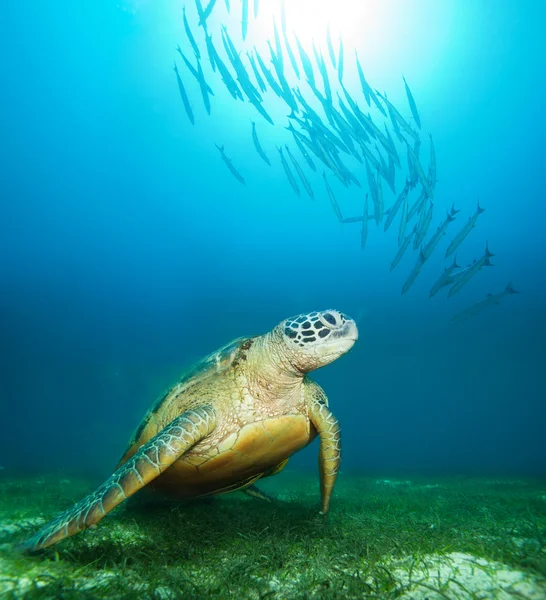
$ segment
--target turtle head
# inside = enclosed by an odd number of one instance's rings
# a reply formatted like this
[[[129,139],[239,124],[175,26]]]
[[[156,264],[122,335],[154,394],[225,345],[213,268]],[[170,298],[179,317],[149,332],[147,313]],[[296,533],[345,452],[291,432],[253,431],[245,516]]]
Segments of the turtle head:
[[[305,373],[329,364],[350,350],[358,338],[358,331],[355,321],[349,317],[336,310],[326,310],[319,312],[313,312],[292,317],[281,322],[277,328],[282,337],[283,344],[286,349],[286,357],[291,365],[299,372]]]

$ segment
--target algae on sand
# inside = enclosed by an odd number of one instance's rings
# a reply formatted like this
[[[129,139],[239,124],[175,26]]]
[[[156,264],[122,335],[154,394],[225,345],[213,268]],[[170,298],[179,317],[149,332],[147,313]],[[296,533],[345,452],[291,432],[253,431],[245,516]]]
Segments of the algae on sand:
[[[538,481],[497,479],[372,479],[343,474],[338,482],[330,515],[326,519],[318,514],[318,484],[316,478],[286,473],[260,484],[278,499],[270,504],[235,493],[211,501],[178,504],[171,502],[148,504],[135,502],[108,515],[99,525],[34,556],[14,553],[12,546],[94,487],[90,481],[49,476],[11,479],[3,471],[0,486],[0,597],[13,598],[235,598],[361,598],[418,600],[527,598],[539,600],[546,597],[546,485]]]

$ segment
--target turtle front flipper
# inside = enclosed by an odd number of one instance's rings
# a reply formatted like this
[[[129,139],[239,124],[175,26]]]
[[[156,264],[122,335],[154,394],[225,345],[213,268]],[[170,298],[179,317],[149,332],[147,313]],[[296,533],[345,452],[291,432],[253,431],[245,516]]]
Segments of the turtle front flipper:
[[[23,544],[22,548],[27,551],[38,551],[95,524],[119,504],[157,477],[200,440],[212,432],[216,424],[216,413],[212,407],[204,406],[183,413],[140,448],[133,456],[107,479],[98,489],[47,524]]]
[[[327,514],[333,489],[339,469],[341,457],[341,448],[340,427],[336,418],[327,406],[326,396],[320,387],[315,384],[309,403],[309,416],[320,437],[319,466],[322,508],[322,514]]]

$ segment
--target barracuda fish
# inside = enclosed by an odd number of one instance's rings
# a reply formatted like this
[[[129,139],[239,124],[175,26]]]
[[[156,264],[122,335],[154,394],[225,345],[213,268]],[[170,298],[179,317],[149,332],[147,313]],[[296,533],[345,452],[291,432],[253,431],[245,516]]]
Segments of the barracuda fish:
[[[386,148],[398,168],[401,169],[401,164],[400,159],[393,140],[391,135],[385,123],[384,126],[386,134],[385,138],[386,138],[388,146]]]
[[[252,70],[261,92],[264,93],[268,90],[259,72],[255,61],[253,56],[247,52],[247,56],[249,60]]]
[[[370,88],[369,92],[371,100],[372,100],[374,104],[381,114],[386,117],[387,115],[386,111],[382,105],[379,101],[375,92]]]
[[[222,35],[222,41],[224,48],[229,60],[232,64],[238,60],[240,60],[237,52],[233,45],[233,44],[225,26],[223,26],[221,31]]]
[[[372,197],[372,201],[374,206],[374,216],[377,226],[379,223],[379,209],[378,205],[379,201],[378,198],[378,194],[377,183],[371,170],[367,158],[365,161],[366,171],[369,189]]]
[[[330,124],[334,129],[336,125],[332,112],[333,108],[332,99],[322,95],[322,93],[315,88],[313,92],[322,105],[324,113]]]
[[[212,11],[216,3],[216,0],[210,0],[205,10],[204,10],[200,16],[200,20],[199,25],[204,27],[205,29],[206,22]]]
[[[279,98],[283,98],[283,94],[281,89],[264,63],[259,53],[255,49],[255,53],[258,63],[263,74],[270,87]]]
[[[368,116],[362,114],[362,119],[359,119],[370,138],[366,141],[362,140],[360,142],[360,146],[365,153],[364,147],[365,148],[367,143],[371,144],[373,140],[377,140],[377,135],[373,127],[369,124]]]
[[[424,263],[426,259],[423,254],[422,249],[420,249],[416,262],[413,268],[404,284],[402,288],[401,295],[407,293],[413,284],[419,274]]]
[[[420,195],[411,207],[408,212],[408,222],[412,220],[415,214],[418,212],[420,213],[425,203],[428,198],[428,196],[425,189],[423,188]],[[411,190],[411,185],[410,188]]]
[[[205,38],[207,50],[208,55],[210,64],[213,71],[215,73],[217,68],[216,63],[217,53],[214,47],[212,40],[212,35],[205,33]]]
[[[311,60],[303,48],[296,34],[293,33],[296,43],[302,66],[303,69],[307,78],[308,83],[313,90],[316,85],[315,81],[314,72]]]
[[[211,40],[211,45],[209,51],[214,53],[214,61],[222,79],[230,94],[237,100],[244,100],[243,94],[241,92],[237,83],[220,57],[213,46]]]
[[[335,53],[332,42],[330,28],[329,23],[327,24],[326,35],[327,47],[331,63],[335,70],[336,67],[336,58]]]
[[[448,267],[444,268],[444,270],[437,281],[433,285],[429,293],[429,298],[431,298],[439,292],[442,288],[451,284],[455,281],[452,277],[452,274],[455,269],[460,269],[460,266],[457,264],[455,256],[453,263]]]
[[[381,167],[379,171],[383,177],[383,178],[387,180],[389,175],[388,170],[389,172],[389,168],[382,154],[377,145],[378,144],[375,144],[375,148]]]
[[[434,196],[434,192],[430,186],[428,178],[426,177],[418,157],[407,141],[407,148],[409,155],[410,153],[412,163],[417,173],[419,180],[426,192],[429,198],[432,200]]]
[[[296,113],[300,111],[295,100],[290,87],[284,75],[283,69],[280,62],[275,59],[275,55],[270,45],[270,50],[273,64],[277,75],[277,78],[281,86],[282,97],[291,110]]]
[[[432,134],[429,134],[430,140],[430,152],[429,169],[428,176],[431,187],[435,188],[434,187],[437,181],[436,162],[436,158],[435,149],[432,138]]]
[[[402,209],[402,213],[399,226],[398,238],[397,241],[400,247],[404,239],[407,226],[407,215],[408,207],[407,190],[406,193],[400,194],[403,195]],[[409,186],[406,185],[405,190],[409,189]]]
[[[198,79],[200,87],[203,100],[206,110],[209,115],[211,114],[211,106],[209,98],[209,91],[210,89],[205,80],[203,71],[201,66],[201,62],[198,60]]]
[[[229,0],[225,0],[225,3],[228,14],[230,13],[230,2]]]
[[[231,63],[237,75],[237,80],[243,91],[249,100],[266,119],[272,123],[271,119],[269,116],[260,104],[262,100],[261,96],[250,80],[246,69],[225,29],[223,29],[222,34],[224,47]]]
[[[451,279],[450,283],[453,284],[454,283],[464,275],[471,269],[474,267],[477,262],[477,259],[473,258],[475,259],[468,265],[464,267],[458,267],[457,270],[452,273]]]
[[[411,237],[415,234],[415,229],[408,234],[399,248],[398,251],[390,265],[390,272],[398,265],[411,241]]]
[[[377,214],[374,215],[377,225],[381,222],[384,216],[384,202],[381,178],[378,172],[376,180],[377,184],[377,203],[375,208],[377,209]]]
[[[284,32],[284,40],[285,46],[292,68],[298,79],[300,79],[300,73],[298,65],[294,54],[285,31]]]
[[[220,153],[222,159],[234,177],[241,183],[246,186],[246,183],[244,178],[234,166],[232,162],[226,155],[224,151],[224,145],[220,146],[216,145],[216,146]]]
[[[414,242],[414,249],[417,249],[422,243],[425,237],[431,222],[433,213],[433,203],[429,201],[429,205],[427,211],[422,211],[421,214],[423,217],[420,221]],[[422,250],[426,260],[428,258],[423,249]],[[417,243],[415,243],[416,239]]]
[[[318,136],[311,134],[312,144],[311,149],[317,158],[323,162],[334,174],[344,186],[348,187],[348,183],[330,154],[329,150],[326,147],[323,142]]]
[[[176,49],[178,53],[179,53],[188,69],[192,74],[200,85],[201,85],[199,70],[193,67],[193,66],[185,56],[181,49],[178,45]],[[207,93],[211,95],[215,95],[212,90],[205,82]],[[198,65],[200,62],[198,59]]]
[[[361,249],[364,250],[366,244],[368,232],[368,194],[365,195],[364,209],[362,221],[361,234]]]
[[[256,150],[259,155],[268,166],[272,166],[260,143],[257,135],[256,126],[254,121],[251,121],[252,127],[252,136],[254,144]]]
[[[300,88],[293,88],[294,95],[305,109],[306,116],[311,120],[318,122],[322,122],[319,115],[312,108],[307,102],[305,98],[301,93]]]
[[[337,67],[338,75],[338,79],[341,84],[342,82],[344,70],[344,54],[343,41],[340,35],[340,44],[338,56],[338,69]]]
[[[411,157],[409,151],[407,151],[408,166],[410,174],[411,188],[413,189],[417,184],[419,180],[418,174],[416,169],[412,162]],[[421,141],[417,139],[414,144],[413,150],[415,155],[419,158],[420,153]]]
[[[349,130],[352,136],[359,144],[361,140],[367,141],[369,138],[363,126],[360,122],[354,115],[351,111],[345,104],[341,98],[338,91],[337,93],[338,99],[338,103],[345,118],[349,125]],[[359,162],[362,162],[360,157],[355,156]]]
[[[300,132],[294,129],[291,123],[286,129],[291,131],[295,140],[298,140],[301,144],[301,148],[303,148],[304,152],[308,154],[302,144],[305,144],[313,154],[317,155],[317,149],[311,139],[309,139]],[[313,171],[317,170],[313,162],[313,164]],[[300,147],[300,144],[297,145]]]
[[[312,119],[312,122],[315,127],[317,132],[321,137],[325,139],[329,147],[338,149],[347,154],[350,154],[350,151],[340,139],[318,119],[319,120]]]
[[[394,131],[396,135],[400,142],[404,143],[404,138],[402,135],[398,121],[395,113],[391,107],[392,106],[389,102],[386,106],[387,106],[387,111]],[[386,99],[386,93],[385,96]]]
[[[395,163],[393,157],[389,153],[388,160],[388,175],[387,182],[394,195],[396,192],[395,180],[396,176],[396,168]]]
[[[323,171],[322,173],[325,184],[329,198],[335,213],[340,223],[343,223],[343,219],[342,214],[333,192],[327,180],[326,173]]]
[[[372,165],[376,171],[381,171],[381,166],[378,160],[377,159],[369,149],[366,145],[361,143],[361,149],[363,153],[365,159],[369,161]]]
[[[356,216],[358,217],[353,217],[343,218],[343,223],[357,223],[355,222],[361,223],[363,220],[363,216]],[[373,220],[374,220],[374,218],[373,214],[371,215],[368,214],[367,219],[368,221]]]
[[[180,94],[188,117],[193,126],[195,124],[194,115],[184,86],[177,67],[176,62],[174,65],[174,71],[176,75],[177,80]]]
[[[478,201],[477,210],[468,220],[461,230],[455,237],[451,242],[446,252],[445,257],[449,257],[460,245],[468,235],[475,226],[477,220],[480,214],[486,210],[481,208]]]
[[[428,213],[426,208],[427,204],[427,201],[429,205],[428,198],[421,206],[419,213],[419,217],[418,221],[416,225],[416,232],[413,245],[413,249],[416,250],[420,245],[421,240],[420,239],[420,230],[423,228],[426,214]]]
[[[298,197],[300,197],[300,191],[289,167],[284,156],[282,148],[277,147],[278,152],[279,151],[281,162],[287,177],[291,186]]]
[[[364,119],[364,125],[371,136],[375,140],[379,140],[383,135],[380,129],[374,123],[370,113],[365,114],[367,115],[363,115]]]
[[[448,298],[452,297],[456,293],[473,278],[475,274],[485,266],[493,266],[489,259],[494,256],[489,250],[487,242],[484,254],[480,259],[475,262],[461,274],[457,274],[456,280],[449,290],[448,294]]]
[[[450,212],[448,212],[446,219],[440,223],[436,231],[428,242],[423,246],[423,252],[426,258],[428,259],[445,233],[450,223],[455,220],[456,216],[455,215],[460,211],[455,209],[453,204]]]
[[[195,3],[199,19],[199,25],[203,27],[206,31],[206,19],[203,19],[204,14],[204,10],[202,6],[201,0],[195,0]]]
[[[248,0],[242,0],[242,36],[243,40],[246,40],[246,38],[248,27]]]
[[[511,282],[509,282],[503,291],[495,294],[488,294],[485,299],[476,303],[465,310],[452,317],[451,322],[458,322],[476,315],[486,308],[500,304],[501,301],[505,296],[520,293],[514,289]]]
[[[333,159],[336,163],[340,171],[344,177],[346,181],[354,183],[357,187],[361,188],[362,187],[358,179],[354,175],[344,164],[338,155],[334,154]]]
[[[419,115],[415,101],[411,91],[404,77],[403,78],[404,84],[407,97],[411,112],[414,119],[419,129],[421,129],[421,124]]]
[[[275,53],[271,50],[272,55],[275,54],[275,57],[278,62],[277,69],[284,73],[283,51],[275,19],[273,22],[274,28],[274,35],[276,52]],[[269,42],[268,42],[270,49],[272,48]]]
[[[225,26],[222,29],[222,38],[223,44],[229,59],[237,75],[237,79],[243,91],[247,96],[251,102],[261,102],[262,99],[260,94],[250,80],[246,68],[241,59],[238,52],[229,35]]]
[[[291,124],[286,128],[292,132],[294,141],[302,154],[308,165],[312,171],[316,172],[316,167],[314,163],[309,154],[303,145],[301,140],[299,138],[298,134]]]
[[[253,0],[254,18],[255,20],[258,16],[259,10],[259,0]]]
[[[325,62],[323,57],[321,53],[317,53],[315,54],[317,61],[317,65],[321,74],[323,81],[324,89],[326,97],[331,104],[332,100],[332,93],[327,70]],[[314,51],[315,49],[314,45],[313,47]]]
[[[353,141],[352,135],[352,131],[350,126],[345,120],[341,114],[331,105],[329,107],[329,112],[334,122],[333,124],[343,141],[345,145],[356,158],[361,162],[363,161],[360,158],[355,152],[355,147]]]
[[[344,186],[348,187],[348,183],[329,153],[319,138],[315,137],[313,140],[315,144],[315,146],[313,150],[315,154],[334,174]]]
[[[355,54],[357,69],[360,81],[361,86],[366,102],[370,108],[371,105],[371,94],[374,94],[372,89],[367,82],[364,75],[356,50],[355,49]]]
[[[199,59],[201,58],[200,52],[194,37],[192,33],[187,20],[185,7],[183,7],[183,23],[186,34],[194,52],[195,56]]]
[[[402,128],[415,140],[419,139],[419,134],[414,130],[410,126],[393,104],[388,100],[386,94],[381,95],[378,91],[377,94],[382,100],[388,108],[390,114],[391,110],[395,119]]]
[[[409,190],[409,183],[407,179],[405,186],[397,198],[394,204],[390,210],[384,226],[384,231],[387,231],[394,220],[400,208],[405,201],[407,201],[407,197]]]
[[[274,125],[274,122],[270,116],[262,105],[260,101],[253,98],[249,96],[249,98],[248,96],[250,102],[259,113],[272,125]]]
[[[315,116],[305,115],[305,121],[299,121],[295,119],[302,127],[305,130],[309,133],[311,138],[315,141],[320,140],[325,147],[326,150],[330,152],[336,152],[340,150],[344,151],[348,153],[348,149],[344,145],[336,136],[336,135],[325,126],[319,116]]]
[[[366,143],[370,141],[370,137],[364,124],[365,117],[358,105],[350,95],[342,84],[342,88],[344,92],[345,97],[348,103],[353,115],[360,125],[362,129],[362,131],[359,137],[359,142],[363,142]]]
[[[381,130],[374,125],[372,125],[372,129],[374,129],[375,134],[375,138],[381,143],[382,147],[386,150],[387,154],[394,157],[396,155],[397,157],[396,151],[393,152],[391,145],[388,138],[381,132]],[[382,164],[382,171],[385,178],[388,176],[388,168],[386,164]],[[381,155],[379,150],[376,145],[376,149],[379,155]]]
[[[312,189],[301,167],[294,157],[290,151],[289,147],[285,144],[285,148],[290,159],[308,195],[314,200],[314,194]]]
[[[250,102],[255,105],[261,105],[262,99],[261,95],[252,83],[248,78],[248,74],[245,69],[244,66],[240,60],[236,60],[238,61],[232,63],[234,67],[237,74],[237,80],[242,90],[247,97]]]

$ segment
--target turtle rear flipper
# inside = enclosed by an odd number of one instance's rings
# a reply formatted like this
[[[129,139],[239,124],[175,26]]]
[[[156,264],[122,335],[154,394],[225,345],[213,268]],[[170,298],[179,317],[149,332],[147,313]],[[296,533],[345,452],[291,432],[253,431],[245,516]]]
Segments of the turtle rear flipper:
[[[254,485],[251,485],[241,490],[245,495],[248,495],[250,497],[255,498],[269,502],[271,502],[276,499],[272,496],[264,492]]]
[[[216,424],[216,414],[213,408],[208,405],[184,412],[144,445],[124,464],[116,471],[94,492],[48,523],[22,545],[22,549],[31,552],[40,550],[95,524],[118,505],[157,477],[200,440],[212,432]]]

